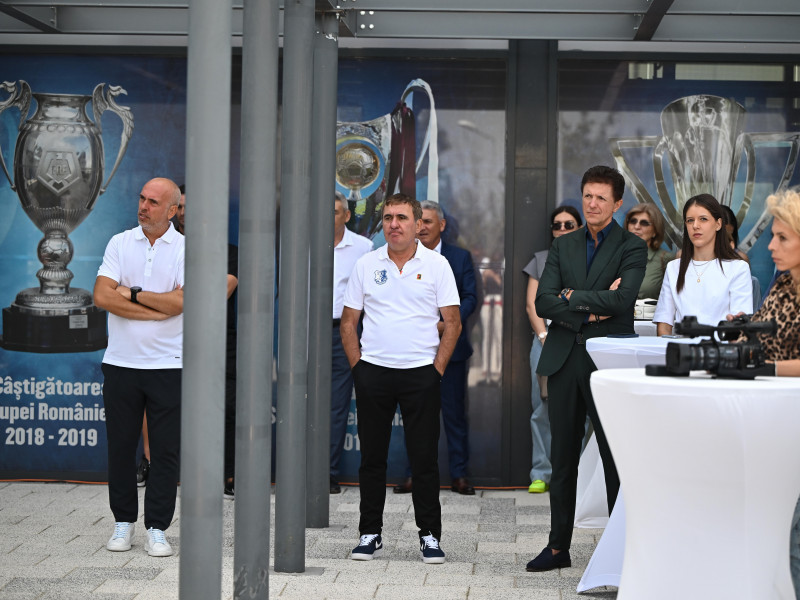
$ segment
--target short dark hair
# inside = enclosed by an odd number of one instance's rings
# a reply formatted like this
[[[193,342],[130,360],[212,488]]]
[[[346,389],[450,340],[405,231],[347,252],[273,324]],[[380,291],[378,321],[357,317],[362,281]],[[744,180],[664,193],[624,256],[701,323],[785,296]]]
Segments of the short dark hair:
[[[611,185],[615,201],[619,201],[623,198],[625,187],[625,181],[623,176],[615,169],[611,167],[600,165],[592,167],[585,172],[582,178],[581,185],[581,194],[587,183],[599,183]]]
[[[580,228],[583,224],[580,212],[574,207],[570,205],[562,205],[553,210],[550,216],[549,222],[551,226],[557,216],[562,213],[567,213],[575,219],[578,228]],[[553,233],[551,228],[550,232],[551,242],[554,238]]]
[[[403,193],[396,193],[386,199],[381,210],[381,217],[386,207],[391,205],[404,204],[411,206],[415,222],[422,219],[422,209],[419,201]]]
[[[179,192],[180,190],[181,195],[185,195],[186,191],[185,184],[181,184],[179,187]]]

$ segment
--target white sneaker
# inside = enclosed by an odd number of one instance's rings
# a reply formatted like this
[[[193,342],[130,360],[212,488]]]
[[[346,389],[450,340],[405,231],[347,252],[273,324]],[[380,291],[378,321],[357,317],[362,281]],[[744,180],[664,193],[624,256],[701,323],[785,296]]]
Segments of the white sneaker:
[[[135,525],[134,523],[122,522],[115,522],[114,531],[106,546],[109,551],[119,552],[120,551],[127,551],[131,549],[131,541],[134,533]]]
[[[148,553],[149,556],[158,557],[166,557],[175,554],[165,536],[164,531],[154,528],[147,529],[147,541],[145,545],[145,549]]]

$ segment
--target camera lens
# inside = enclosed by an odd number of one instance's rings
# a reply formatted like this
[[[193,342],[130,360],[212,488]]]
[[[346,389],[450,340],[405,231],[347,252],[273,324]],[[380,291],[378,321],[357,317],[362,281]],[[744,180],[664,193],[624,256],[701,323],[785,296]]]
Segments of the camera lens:
[[[719,363],[719,352],[716,346],[712,344],[688,344],[670,343],[667,346],[666,359],[666,365],[672,373],[679,375],[688,375],[691,370],[705,370],[714,371]]]

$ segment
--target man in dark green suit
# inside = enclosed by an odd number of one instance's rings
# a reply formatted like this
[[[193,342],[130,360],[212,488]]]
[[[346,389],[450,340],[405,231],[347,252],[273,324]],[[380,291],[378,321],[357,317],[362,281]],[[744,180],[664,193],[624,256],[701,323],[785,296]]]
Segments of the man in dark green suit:
[[[526,566],[528,571],[542,571],[571,566],[569,551],[573,531],[578,465],[586,415],[591,418],[604,468],[609,512],[613,507],[619,488],[618,476],[594,403],[589,383],[591,373],[597,369],[586,350],[585,339],[633,332],[634,304],[645,273],[647,246],[640,238],[622,229],[613,219],[614,213],[621,207],[625,184],[622,175],[612,167],[596,166],[585,172],[581,183],[583,212],[587,227],[556,239],[551,247],[536,298],[536,311],[540,316],[552,320],[537,370],[538,374],[548,376],[549,413],[552,437],[551,449],[552,477],[550,485],[551,529],[548,546]]]

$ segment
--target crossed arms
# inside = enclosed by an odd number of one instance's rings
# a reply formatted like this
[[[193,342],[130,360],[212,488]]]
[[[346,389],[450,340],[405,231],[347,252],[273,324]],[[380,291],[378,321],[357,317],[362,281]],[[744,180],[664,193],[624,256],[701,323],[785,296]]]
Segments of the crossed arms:
[[[609,278],[614,277],[613,281],[606,281],[607,289],[594,290],[574,289],[568,296],[569,302],[564,302],[559,295],[561,290],[570,285],[570,281],[562,276],[564,269],[560,262],[559,243],[554,243],[549,253],[546,266],[539,283],[535,304],[536,312],[540,317],[551,319],[555,323],[572,331],[579,332],[588,315],[590,321],[624,314],[634,303],[644,276],[647,254],[644,243],[633,245],[623,243],[616,273],[609,273]]]
[[[129,319],[146,321],[150,320],[159,321],[181,314],[183,310],[183,289],[179,286],[169,292],[160,293],[141,290],[137,295],[137,303],[131,302],[131,293],[129,287],[123,286],[111,278],[103,276],[97,276],[94,290],[94,303],[98,306],[117,316]]]

